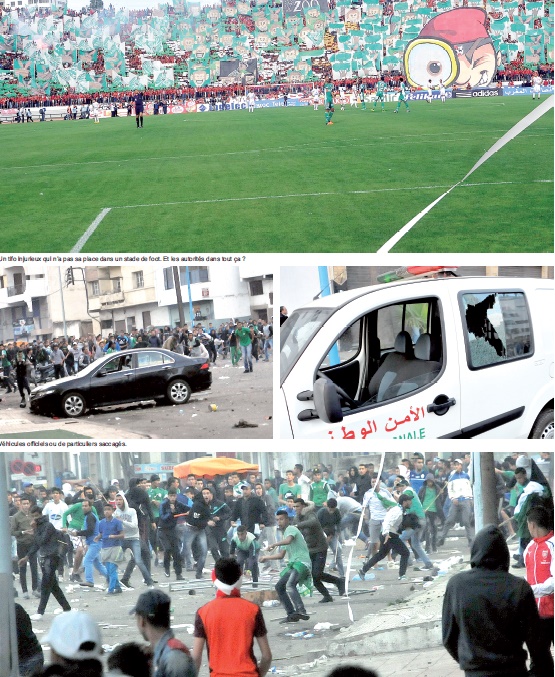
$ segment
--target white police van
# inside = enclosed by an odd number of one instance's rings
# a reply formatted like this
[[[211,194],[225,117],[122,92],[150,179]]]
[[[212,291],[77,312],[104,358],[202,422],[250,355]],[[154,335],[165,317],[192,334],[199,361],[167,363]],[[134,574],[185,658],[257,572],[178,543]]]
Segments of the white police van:
[[[486,277],[456,277],[453,269],[401,269],[383,277],[388,283],[324,297],[292,312],[281,330],[281,390],[279,404],[282,438],[335,440],[346,439],[361,440],[451,438],[524,438],[553,439],[554,363],[554,280]]]

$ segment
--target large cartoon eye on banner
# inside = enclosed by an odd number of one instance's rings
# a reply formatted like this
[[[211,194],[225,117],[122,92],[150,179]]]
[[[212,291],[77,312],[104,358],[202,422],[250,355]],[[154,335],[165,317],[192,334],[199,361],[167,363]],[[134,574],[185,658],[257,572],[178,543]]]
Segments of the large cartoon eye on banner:
[[[406,78],[412,87],[426,87],[430,80],[435,87],[442,80],[445,86],[454,86],[458,88],[477,87],[487,87],[491,82],[501,61],[486,27],[487,14],[484,10],[476,8],[458,8],[435,16],[424,26],[417,37],[408,43],[404,53],[403,61]]]

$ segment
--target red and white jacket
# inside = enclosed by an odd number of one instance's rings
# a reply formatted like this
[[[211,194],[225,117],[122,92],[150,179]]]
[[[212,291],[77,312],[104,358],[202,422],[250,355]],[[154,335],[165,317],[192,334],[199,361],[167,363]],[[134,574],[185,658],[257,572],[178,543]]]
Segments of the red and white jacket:
[[[526,579],[531,586],[537,602],[540,618],[554,618],[554,588],[555,566],[555,541],[554,532],[552,531],[542,538],[534,538],[527,546],[524,553],[524,559],[526,567]]]

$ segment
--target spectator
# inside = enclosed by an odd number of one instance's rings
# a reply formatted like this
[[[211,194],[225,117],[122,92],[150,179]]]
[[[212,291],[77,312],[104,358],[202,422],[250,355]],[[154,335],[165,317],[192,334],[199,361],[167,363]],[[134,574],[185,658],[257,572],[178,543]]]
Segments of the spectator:
[[[535,677],[553,677],[553,658],[541,638],[540,619],[532,589],[526,581],[509,573],[509,551],[503,535],[495,525],[487,525],[476,536],[471,547],[471,569],[454,575],[448,582],[443,603],[442,622],[443,645],[468,677],[475,675],[487,675],[491,677],[523,677],[529,674],[526,665],[526,653],[522,646],[526,644],[532,661],[536,668]]]

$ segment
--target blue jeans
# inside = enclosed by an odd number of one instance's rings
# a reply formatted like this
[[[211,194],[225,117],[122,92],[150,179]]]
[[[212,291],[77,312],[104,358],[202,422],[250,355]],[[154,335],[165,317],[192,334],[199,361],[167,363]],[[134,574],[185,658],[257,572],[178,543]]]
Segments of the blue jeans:
[[[93,567],[95,567],[104,578],[107,578],[108,574],[106,567],[101,561],[100,557],[101,547],[101,542],[94,542],[89,545],[83,560],[83,563],[85,571],[85,578],[87,582],[94,583],[93,574]]]
[[[269,362],[269,354],[270,352],[273,348],[273,338],[269,338],[265,340],[264,345],[264,352],[265,360]]]
[[[244,362],[244,370],[248,371],[252,370],[252,344],[245,346],[241,346],[241,350]]]
[[[419,559],[423,561],[425,566],[433,566],[431,561],[423,549],[420,539],[421,528],[417,529],[407,529],[402,532],[401,536],[401,540],[405,542],[410,541],[411,546]]]
[[[353,530],[355,536],[358,526],[360,519],[360,513],[348,513],[341,519],[339,527],[341,531],[350,526]],[[357,537],[365,543],[366,543],[368,539],[361,527],[361,530]]]
[[[152,585],[152,579],[151,575],[142,559],[141,548],[141,543],[140,539],[124,539],[123,548],[125,550],[129,548],[132,552],[134,562],[140,570],[147,585]],[[134,567],[131,561],[127,566],[122,581],[127,582]]]
[[[300,575],[296,569],[291,568],[284,574],[280,578],[275,587],[277,593],[280,601],[286,610],[287,616],[296,611],[301,613],[305,613],[304,605],[300,594],[297,588]]]
[[[342,547],[340,543],[337,535],[333,535],[328,544],[331,550],[334,555],[335,563],[340,577],[345,577],[345,573],[344,568],[342,557]]]
[[[116,590],[121,590],[118,577],[118,567],[116,563],[110,562],[106,562],[105,565],[107,571],[108,577],[108,592],[112,592]]]
[[[185,559],[185,564],[188,569],[192,567],[193,559],[192,548],[195,541],[198,551],[198,556],[196,570],[196,575],[201,577],[208,550],[206,533],[204,529],[200,529],[187,524],[185,528],[183,543],[183,555]]]

